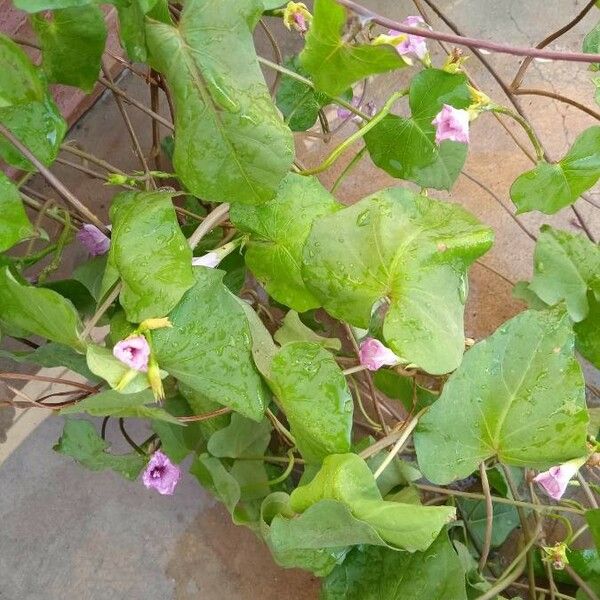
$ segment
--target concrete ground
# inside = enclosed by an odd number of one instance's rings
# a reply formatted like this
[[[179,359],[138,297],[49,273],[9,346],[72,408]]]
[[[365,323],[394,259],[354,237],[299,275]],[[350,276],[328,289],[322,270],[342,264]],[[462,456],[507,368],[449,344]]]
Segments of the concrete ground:
[[[61,431],[62,419],[32,411],[20,412],[11,409],[0,411],[0,600],[119,600],[143,598],[149,600],[255,600],[312,600],[318,597],[318,580],[303,572],[278,569],[264,546],[249,531],[233,526],[227,513],[189,477],[185,477],[171,499],[146,490],[139,482],[129,483],[112,473],[91,473],[51,450]],[[445,0],[438,3],[468,35],[531,46],[569,20],[585,3],[581,0],[504,0]],[[530,276],[532,243],[491,195],[461,176],[449,199],[462,203],[496,230],[496,245],[482,261],[513,282]],[[473,124],[469,157],[465,170],[491,188],[508,207],[508,188],[515,177],[531,165],[493,118],[486,114]],[[81,147],[127,170],[138,168],[112,97],[106,95],[69,134]],[[472,269],[470,298],[467,309],[467,336],[482,338],[524,307],[511,298],[510,285],[496,274],[478,264]],[[591,116],[548,99],[526,96],[521,100],[552,159],[558,159],[582,130],[596,123]],[[524,86],[557,91],[594,108],[593,89],[586,66],[535,62],[530,66]],[[349,204],[387,185],[399,184],[365,158],[339,188],[338,197]],[[56,164],[53,171],[97,213],[104,217],[114,190],[65,166]],[[552,44],[556,49],[579,50],[584,34],[594,26],[600,14],[596,9],[566,36]],[[392,90],[404,87],[408,75],[401,73],[383,77],[369,87],[369,97],[380,105]],[[307,135],[299,135],[298,156],[304,165],[314,165],[332,148],[335,140],[325,148]],[[415,12],[409,0],[373,0],[365,3],[382,14],[399,19]],[[476,82],[497,101],[506,102],[496,84],[473,57],[466,63]],[[566,210],[555,216],[525,215],[522,221],[534,232],[542,221],[573,230],[572,213]],[[503,77],[510,81],[520,62],[515,57],[499,55],[487,57]],[[150,148],[149,119],[132,107],[127,108],[145,148]],[[596,234],[600,237],[600,211],[580,200],[578,205]],[[147,90],[129,75],[119,85],[146,102]],[[323,182],[330,185],[350,156],[343,157]],[[54,192],[38,177],[31,186],[51,197]],[[75,248],[67,257],[68,265],[84,259],[84,254]],[[286,50],[298,44],[291,35],[280,32]],[[269,45],[260,37],[260,54],[270,57]],[[109,430],[109,439],[119,440],[119,431]],[[349,123],[340,134],[346,136],[353,130]],[[444,27],[435,19],[431,20],[438,30]],[[29,389],[33,395],[42,389]]]

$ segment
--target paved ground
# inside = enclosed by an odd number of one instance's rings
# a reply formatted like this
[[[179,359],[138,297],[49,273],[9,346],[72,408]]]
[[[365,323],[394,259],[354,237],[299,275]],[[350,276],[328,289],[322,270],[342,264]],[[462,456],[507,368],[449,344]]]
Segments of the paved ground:
[[[267,550],[248,531],[232,526],[228,515],[191,479],[185,478],[171,499],[148,492],[140,483],[127,483],[112,473],[90,473],[49,450],[61,430],[61,420],[2,410],[0,417],[0,534],[0,600],[119,600],[143,598],[149,600],[239,600],[270,599],[312,600],[318,598],[318,582],[304,573],[280,570],[272,562]],[[439,3],[468,34],[531,46],[558,27],[585,4],[580,0],[504,0],[446,0]],[[530,275],[532,244],[491,196],[466,179],[459,180],[450,199],[463,202],[496,231],[496,245],[484,261],[513,281]],[[473,138],[466,170],[480,179],[506,203],[509,183],[530,164],[490,116],[473,125]],[[510,286],[496,275],[477,265],[472,272],[467,331],[471,337],[483,337],[523,307],[510,297]],[[70,134],[84,147],[126,169],[137,168],[111,97],[105,97]],[[591,117],[548,100],[529,97],[522,99],[552,158],[558,158],[581,130],[595,123]],[[527,77],[527,86],[554,89],[592,106],[593,90],[586,67],[534,62]],[[350,203],[394,181],[365,160],[339,190],[339,197]],[[83,179],[68,167],[56,166],[55,170],[68,186],[100,213],[105,212],[112,191],[93,179]],[[415,12],[409,0],[382,0],[367,3],[380,13],[399,18]],[[576,50],[600,13],[596,11],[566,37],[554,43],[556,48]],[[402,87],[406,75],[394,75],[370,88],[370,95],[380,103],[390,90]],[[499,102],[503,98],[487,73],[472,58],[468,65],[476,80]],[[298,139],[298,153],[305,164],[316,164],[323,154],[307,136]],[[518,64],[514,57],[496,56],[489,59],[508,80]],[[593,225],[596,235],[600,234],[599,211],[582,202],[581,210]],[[571,213],[567,211],[545,221],[571,228]],[[122,84],[145,101],[145,93],[133,78],[127,78]],[[132,108],[128,109],[139,130],[148,120]],[[541,220],[535,216],[524,216],[524,220],[533,230]],[[36,180],[35,187],[45,193],[52,193],[42,181]],[[84,256],[73,251],[68,261],[80,261]],[[261,53],[269,56],[269,46],[260,40]],[[144,148],[150,145],[148,135],[141,135]],[[329,184],[336,171],[322,180]],[[346,159],[341,160],[336,170],[342,169]]]

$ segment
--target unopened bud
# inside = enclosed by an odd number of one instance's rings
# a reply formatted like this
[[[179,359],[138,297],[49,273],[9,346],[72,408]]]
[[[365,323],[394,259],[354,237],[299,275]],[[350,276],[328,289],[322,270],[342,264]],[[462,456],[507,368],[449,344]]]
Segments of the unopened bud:
[[[283,19],[284,24],[289,30],[293,29],[303,34],[307,32],[312,19],[312,16],[305,4],[300,2],[291,2],[286,5],[284,12]]]
[[[159,367],[156,361],[153,356],[150,359],[147,373],[149,382],[155,398],[158,402],[164,399],[165,395],[162,381]]]
[[[158,329],[171,327],[173,326],[168,317],[161,318],[152,318],[144,320],[140,325],[138,329],[140,333],[141,332]]]

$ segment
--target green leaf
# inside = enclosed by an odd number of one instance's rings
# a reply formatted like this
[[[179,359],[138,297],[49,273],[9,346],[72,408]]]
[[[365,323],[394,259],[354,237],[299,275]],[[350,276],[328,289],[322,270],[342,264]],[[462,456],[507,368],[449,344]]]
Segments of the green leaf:
[[[315,0],[313,19],[307,35],[304,49],[300,55],[301,65],[310,75],[318,90],[335,97],[350,87],[353,83],[373,74],[382,73],[407,66],[407,64],[392,45],[349,44],[342,37],[347,17],[347,11],[333,0]]]
[[[208,450],[211,455],[220,458],[236,458],[255,457],[264,453],[270,441],[272,428],[268,419],[263,419],[259,424],[238,414],[232,413],[230,425],[215,432],[208,441]]]
[[[295,512],[304,512],[311,506],[324,499],[332,499],[343,503],[349,508],[354,517],[371,525],[386,542],[409,551],[426,550],[436,538],[445,524],[454,518],[455,511],[453,507],[439,506],[420,506],[384,501],[381,496],[374,477],[365,461],[355,454],[339,454],[328,456],[323,462],[322,467],[310,483],[298,487],[291,493],[290,506]]]
[[[324,349],[319,344],[308,342],[294,342],[284,346],[274,358],[271,367],[271,385],[290,424],[291,432],[304,459],[310,462],[320,462],[329,454],[349,452],[351,444],[353,401],[342,372],[331,353]]]
[[[365,546],[353,549],[341,565],[337,566],[324,581],[320,600],[466,600],[464,573],[459,559],[448,539],[447,533],[442,532],[427,551],[408,554],[374,546]]]
[[[18,352],[11,352],[0,349],[0,357],[7,358],[19,362],[29,362],[44,367],[65,367],[82,375],[89,381],[94,384],[101,381],[88,368],[85,356],[77,352],[71,347],[56,343],[51,342],[40,346],[36,349],[32,351]]]
[[[423,187],[450,190],[464,165],[468,150],[467,144],[446,140],[439,145],[435,143],[435,128],[432,122],[445,103],[462,110],[473,103],[465,75],[460,73],[451,73],[441,70],[428,68],[415,75],[410,84],[409,99],[411,117],[407,118],[389,114],[378,124],[365,134],[365,143],[374,163],[391,175],[398,178],[412,181]]]
[[[128,479],[135,480],[147,462],[147,458],[135,452],[122,455],[114,455],[107,452],[108,444],[99,436],[91,423],[84,420],[67,419],[62,434],[54,448],[58,452],[69,456],[90,470],[96,471],[111,469]]]
[[[42,67],[51,82],[78,87],[88,93],[92,91],[101,67],[101,60],[107,35],[107,31],[102,10],[96,5],[91,4],[86,6],[73,7],[54,11],[48,20],[43,14],[33,15],[30,21],[41,43],[42,51]]]
[[[307,288],[302,278],[302,250],[313,223],[324,216],[333,213],[341,208],[330,193],[324,188],[316,178],[290,174],[282,181],[275,199],[260,206],[248,206],[234,205],[230,211],[230,218],[239,230],[250,234],[250,239],[247,243],[246,264],[272,297],[278,301],[300,312],[319,306],[319,302]]]
[[[12,327],[16,327],[45,338],[81,350],[83,345],[79,337],[79,331],[81,327],[79,316],[72,303],[55,292],[51,290],[23,284],[17,281],[7,266],[0,270],[0,323],[5,323]]]
[[[517,208],[517,214],[536,210],[546,214],[553,214],[576,201],[579,196],[594,185],[600,176],[600,126],[592,126],[579,135],[565,156],[558,163],[539,162],[535,168],[520,175],[511,186],[510,193],[511,198]]]
[[[282,325],[274,334],[274,339],[282,346],[286,344],[299,341],[316,343],[327,349],[335,351],[340,351],[342,347],[341,341],[337,338],[327,338],[319,335],[304,324],[296,311],[292,310],[285,315]]]
[[[574,342],[570,319],[561,309],[548,311],[526,311],[505,323],[490,337],[474,346],[466,355],[461,366],[448,380],[439,399],[420,420],[414,438],[418,461],[424,477],[440,485],[469,476],[482,461],[496,455],[502,463],[542,469],[584,455],[586,451],[587,418],[583,376],[579,365],[573,355]]]
[[[14,0],[13,4],[19,9],[29,13],[34,13],[43,11],[67,8],[92,4],[95,0]]]
[[[45,87],[40,77],[37,69],[20,46],[5,35],[0,34],[0,64],[2,64],[2,70],[0,74],[0,109],[11,106],[44,100],[45,92]]]
[[[107,261],[107,255],[92,258],[76,267],[72,273],[72,277],[83,285],[97,302],[101,301],[102,281]]]
[[[528,287],[549,306],[565,300],[571,318],[577,322],[582,321],[589,313],[588,290],[593,291],[600,299],[600,248],[582,235],[576,235],[543,225],[535,247],[534,258],[534,275]]]
[[[360,328],[368,328],[373,306],[382,301],[389,303],[382,331],[387,344],[399,356],[433,374],[448,373],[460,364],[464,348],[463,320],[467,286],[467,267],[492,246],[492,232],[459,206],[416,195],[406,189],[391,188],[372,195],[355,204],[315,222],[305,245],[303,277],[308,286],[330,314]]]
[[[316,90],[312,87],[286,74],[282,74],[276,97],[276,102],[288,125],[292,131],[305,131],[309,129],[316,123],[319,111],[333,101],[330,96]],[[301,66],[297,56],[286,58],[283,64],[286,68],[303,76],[308,75]],[[348,89],[340,97],[350,102],[353,96],[352,89]]]
[[[583,321],[574,324],[574,329],[576,336],[576,348],[583,356],[598,368],[600,369],[600,337],[597,332],[600,331],[600,302],[591,291],[588,295],[589,314]]]
[[[118,359],[114,357],[111,350],[94,344],[89,344],[87,348],[86,355],[87,364],[90,370],[97,376],[107,381],[111,388],[116,389],[124,377],[129,375],[131,369]],[[151,386],[146,373],[137,372],[133,378],[120,392],[122,394],[130,394],[139,392]]]
[[[595,544],[597,549],[600,549],[600,509],[592,509],[586,511],[585,516],[586,521],[588,525]]]
[[[159,420],[183,426],[176,418],[163,409],[157,406],[147,406],[156,403],[151,391],[147,390],[130,394],[123,394],[113,390],[108,390],[86,398],[61,410],[61,414],[69,414],[86,413],[92,416],[101,417],[108,416]]]
[[[32,236],[34,232],[33,228],[25,212],[18,189],[4,173],[0,172],[0,213],[2,217],[0,220],[0,252],[7,250],[19,242]]]
[[[67,125],[50,94],[46,93],[42,100],[4,108],[0,108],[0,122],[10,130],[45,166],[49,166],[55,159],[67,130]],[[36,171],[35,167],[7,140],[0,135],[0,158],[13,166],[26,171]]]
[[[262,4],[256,0],[226,0],[216,3],[211,0],[187,0],[177,28],[149,19],[146,29],[151,64],[166,77],[175,105],[175,135],[174,167],[184,185],[195,195],[211,201],[257,204],[273,198],[281,180],[290,168],[293,158],[293,141],[291,132],[284,124],[272,102],[256,57],[251,32],[262,11]]]
[[[600,54],[600,23],[598,23],[592,30],[587,33],[583,41],[582,49],[584,53],[596,54]],[[598,70],[600,66],[596,63],[589,66],[591,70]]]
[[[487,513],[484,501],[480,501],[461,498],[456,499],[457,504],[470,535],[478,549],[483,548],[485,536]],[[497,547],[503,544],[512,531],[519,525],[519,516],[514,506],[494,503],[493,506],[492,535],[491,540],[492,547]]]
[[[176,378],[212,401],[229,407],[249,418],[259,422],[262,418],[267,401],[267,393],[252,361],[250,328],[243,308],[222,283],[224,272],[208,268],[195,267],[196,284],[183,296],[181,301],[169,316],[174,327],[153,331],[153,348],[159,365]]]
[[[423,387],[417,385],[413,378],[401,376],[394,371],[387,369],[380,369],[373,374],[373,380],[376,387],[383,392],[389,399],[399,400],[407,411],[412,412],[417,412],[437,401],[438,395]]]
[[[118,271],[123,283],[120,300],[129,321],[138,323],[148,318],[164,317],[177,305],[184,293],[195,284],[191,265],[192,253],[180,228],[169,192],[158,191],[153,192],[125,192],[116,196],[111,207],[110,214],[113,225],[108,263]],[[111,280],[108,272],[104,280]],[[106,291],[107,285],[102,287]]]
[[[80,282],[75,279],[65,279],[46,282],[40,285],[41,287],[52,290],[71,301],[80,314],[85,315],[90,315],[94,313],[96,304],[93,298],[86,287]]]

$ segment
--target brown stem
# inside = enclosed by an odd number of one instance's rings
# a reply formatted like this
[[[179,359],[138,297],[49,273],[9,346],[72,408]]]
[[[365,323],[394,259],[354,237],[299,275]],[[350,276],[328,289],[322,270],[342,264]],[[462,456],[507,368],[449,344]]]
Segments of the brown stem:
[[[509,285],[514,288],[515,283],[505,276],[498,271],[488,265],[480,260],[477,260],[476,263],[497,276],[507,283]]]
[[[41,163],[37,158],[4,124],[0,123],[0,133],[16,147],[39,171],[53,188],[83,216],[90,223],[95,224],[103,233],[108,233],[108,229],[104,225],[97,216],[88,209],[46,166]]]
[[[481,551],[479,563],[479,569],[482,573],[486,566],[491,546],[493,527],[493,519],[494,515],[493,510],[493,505],[488,478],[484,462],[481,462],[479,469],[483,493],[485,497],[486,515],[486,524],[482,550]]]
[[[573,106],[600,121],[600,113],[582,104],[575,100],[554,92],[546,90],[533,88],[520,88],[512,90],[514,95],[534,95],[548,97]]]
[[[378,14],[358,4],[352,0],[337,0],[338,3],[347,7],[357,14],[384,27],[402,32],[427,38],[440,40],[455,44],[469,47],[473,49],[485,49],[492,52],[531,57],[573,62],[594,63],[600,62],[600,55],[596,54],[554,51],[547,51],[536,48],[517,47],[505,44],[459,35],[455,35],[417,27],[411,27]]]
[[[61,150],[72,154],[82,159],[93,163],[105,169],[111,173],[116,173],[122,175],[127,175],[126,172],[102,159],[80,149],[74,146],[69,143],[61,144]]]
[[[162,170],[160,151],[160,137],[159,124],[157,120],[152,118],[151,125],[152,123],[152,144],[151,155],[154,160],[154,163],[157,170]],[[150,90],[151,110],[158,115],[160,105],[159,88],[158,83],[150,83]],[[151,74],[155,73],[152,69]]]
[[[92,393],[96,391],[95,388],[83,383],[66,379],[32,374],[17,373],[9,372],[2,372],[0,375],[0,379],[18,380],[22,380],[26,381],[33,380],[53,383],[72,386]]]
[[[590,0],[578,14],[568,23],[542,40],[535,48],[542,49],[568,31],[583,19],[588,12],[593,8],[596,3],[596,0]],[[520,85],[527,69],[534,57],[527,57],[521,65],[510,86],[511,90],[516,90]]]
[[[595,238],[590,229],[579,210],[574,204],[571,204],[570,207],[576,218],[579,224],[590,240],[594,243],[596,243]]]
[[[178,420],[182,422],[199,422],[209,420],[213,418],[231,413],[232,409],[227,407],[223,407],[204,414],[190,416],[178,417]]]
[[[150,170],[147,161],[136,133],[123,103],[122,97],[113,90],[111,89],[119,111],[122,117],[131,139],[133,149],[138,158],[147,177],[145,181],[146,188],[150,187],[156,190],[156,185],[150,174]],[[102,66],[102,70],[106,78],[111,85],[115,85],[114,84],[110,71],[104,63]]]
[[[263,19],[259,19],[259,23],[270,43],[272,47],[275,61],[279,65],[283,65],[283,57],[279,46],[275,38]],[[270,90],[271,97],[275,98],[280,81],[282,75],[280,71],[276,71],[273,83]]]

